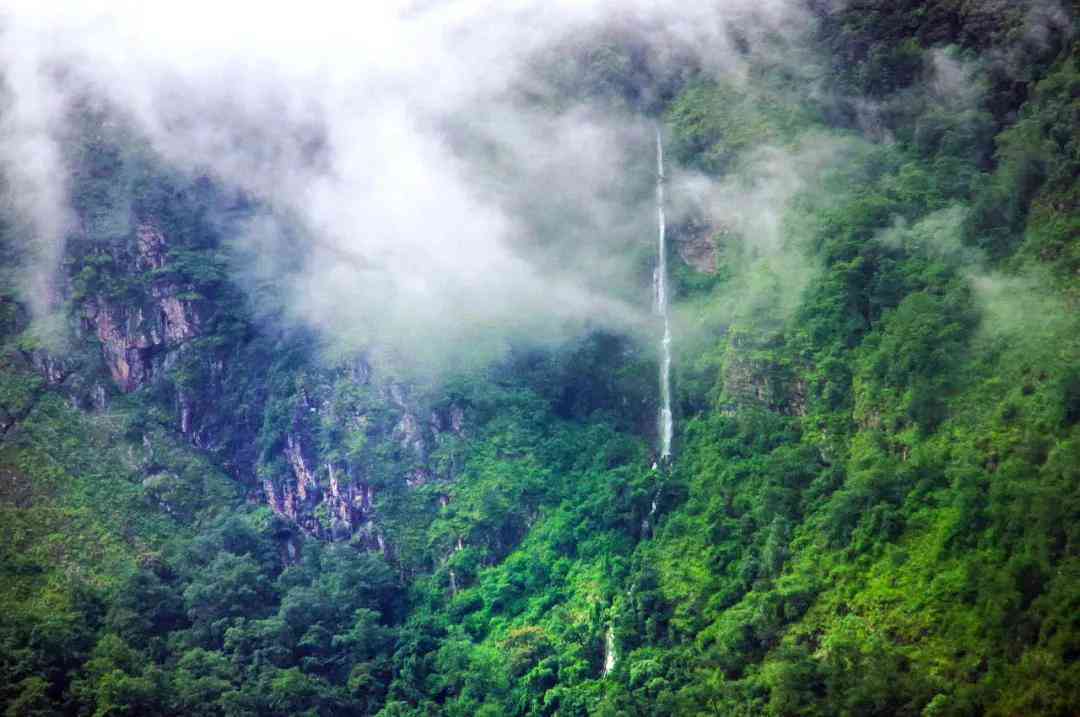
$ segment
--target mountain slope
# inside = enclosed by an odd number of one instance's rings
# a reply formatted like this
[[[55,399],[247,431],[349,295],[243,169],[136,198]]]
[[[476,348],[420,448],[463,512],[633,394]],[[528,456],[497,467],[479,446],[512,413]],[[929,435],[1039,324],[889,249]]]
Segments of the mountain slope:
[[[426,380],[396,375],[373,354],[342,353],[328,336],[292,322],[279,276],[229,240],[263,207],[212,179],[175,172],[100,109],[72,108],[82,124],[65,161],[79,229],[70,236],[51,318],[31,317],[16,267],[34,250],[16,216],[0,216],[0,524],[1,528],[0,698],[8,714],[471,714],[1072,715],[1080,708],[1080,335],[1077,322],[1080,72],[1073,6],[945,2],[808,4],[816,22],[811,38],[758,38],[741,79],[686,64],[645,79],[638,37],[602,36],[559,69],[561,101],[658,111],[671,153],[669,198],[681,204],[671,231],[676,429],[673,461],[655,462],[656,342],[597,329],[556,347],[512,347],[501,360]]]

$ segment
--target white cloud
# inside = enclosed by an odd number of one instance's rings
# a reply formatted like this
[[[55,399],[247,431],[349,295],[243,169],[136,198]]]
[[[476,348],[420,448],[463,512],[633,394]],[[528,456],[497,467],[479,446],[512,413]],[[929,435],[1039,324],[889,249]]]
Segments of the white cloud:
[[[656,65],[675,52],[691,55],[712,72],[737,73],[741,60],[733,48],[727,24],[753,16],[750,29],[796,31],[788,0],[688,3],[547,0],[348,3],[313,0],[303,3],[14,2],[0,3],[4,77],[13,99],[3,116],[2,153],[22,212],[32,221],[45,252],[37,266],[54,267],[70,213],[65,207],[57,125],[65,99],[88,90],[124,114],[166,160],[190,171],[206,172],[259,198],[266,207],[303,225],[288,261],[301,264],[288,283],[291,313],[362,345],[377,343],[413,353],[455,346],[499,345],[512,336],[554,341],[585,322],[631,326],[640,312],[625,292],[635,281],[634,251],[652,238],[648,201],[648,156],[635,179],[637,154],[652,151],[640,117],[525,101],[514,90],[546,91],[534,68],[538,52],[610,22],[634,29]],[[283,242],[274,219],[262,216],[240,240],[255,252],[278,251]]]

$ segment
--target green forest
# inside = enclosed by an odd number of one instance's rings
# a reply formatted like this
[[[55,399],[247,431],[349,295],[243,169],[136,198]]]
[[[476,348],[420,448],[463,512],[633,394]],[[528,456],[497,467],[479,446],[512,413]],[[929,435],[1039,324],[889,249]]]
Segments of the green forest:
[[[550,65],[563,102],[583,101],[658,124],[666,140],[668,169],[751,194],[762,185],[763,156],[784,156],[808,178],[768,210],[780,243],[765,244],[746,226],[670,226],[675,436],[671,460],[657,459],[657,349],[637,336],[597,327],[555,346],[512,346],[500,359],[428,380],[393,382],[313,329],[289,324],[272,276],[244,283],[233,278],[254,261],[228,239],[258,209],[257,201],[176,169],[90,100],[76,106],[65,180],[81,230],[68,236],[61,264],[65,287],[51,317],[35,316],[21,292],[29,249],[20,222],[0,206],[0,705],[8,717],[56,715],[459,715],[767,715],[1058,716],[1080,715],[1080,41],[1080,5],[984,0],[852,0],[841,5],[805,0],[812,23],[798,38],[756,35],[738,80],[689,63],[649,77],[632,41],[600,34]],[[710,265],[681,260],[679,247],[705,238]],[[655,245],[633,247],[646,295]]]

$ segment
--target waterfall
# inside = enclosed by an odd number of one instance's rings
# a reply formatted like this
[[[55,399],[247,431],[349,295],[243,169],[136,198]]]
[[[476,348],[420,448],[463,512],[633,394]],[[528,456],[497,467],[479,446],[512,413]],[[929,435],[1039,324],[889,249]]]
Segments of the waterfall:
[[[609,625],[605,635],[605,653],[603,671],[603,676],[607,676],[615,666],[616,660],[616,650],[613,627]]]
[[[660,375],[659,379],[660,407],[658,419],[661,463],[670,457],[673,432],[673,419],[671,407],[671,332],[669,310],[666,235],[666,223],[664,207],[664,185],[665,181],[662,138],[659,125],[656,125],[656,145],[657,167],[656,194],[658,226],[658,257],[654,277],[655,311],[663,319],[663,331],[661,343]]]

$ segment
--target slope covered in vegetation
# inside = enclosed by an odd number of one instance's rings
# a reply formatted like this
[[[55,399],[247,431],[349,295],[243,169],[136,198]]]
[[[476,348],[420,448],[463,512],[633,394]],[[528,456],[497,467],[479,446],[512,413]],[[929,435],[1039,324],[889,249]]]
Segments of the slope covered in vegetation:
[[[1075,39],[1077,7],[946,1],[813,4],[818,25],[804,46],[777,46],[750,59],[750,76],[732,83],[689,69],[655,98],[672,153],[673,194],[699,176],[762,201],[770,216],[705,228],[712,266],[679,261],[679,247],[702,239],[694,221],[674,229],[677,433],[672,463],[654,463],[655,358],[629,338],[598,332],[554,350],[517,350],[497,364],[408,389],[369,378],[366,363],[331,356],[320,337],[279,327],[271,281],[255,286],[270,299],[255,302],[228,278],[248,257],[231,254],[221,239],[251,208],[204,182],[188,183],[122,142],[89,130],[71,161],[77,207],[88,229],[68,254],[67,325],[30,323],[10,271],[3,274],[0,383],[0,595],[0,698],[8,714],[759,715],[1073,715],[1080,709],[1080,203],[1080,50]],[[566,92],[632,105],[640,95],[633,49],[614,42],[584,51]],[[97,317],[140,306],[146,339],[120,361]],[[19,225],[1,224],[5,266],[14,265]],[[146,218],[170,241],[159,261],[147,245]],[[304,490],[346,495],[354,480],[357,502],[315,503]],[[118,365],[153,377],[117,391]]]

